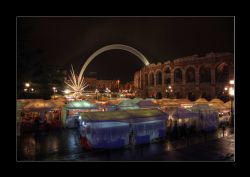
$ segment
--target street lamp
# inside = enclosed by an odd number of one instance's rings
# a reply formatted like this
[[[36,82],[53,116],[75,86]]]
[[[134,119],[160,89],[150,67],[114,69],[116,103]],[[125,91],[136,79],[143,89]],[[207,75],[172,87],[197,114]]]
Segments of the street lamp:
[[[29,83],[25,83],[25,87],[29,88],[30,86],[30,84]]]
[[[29,91],[30,83],[26,82],[25,85],[24,92],[26,92],[26,98],[30,97],[29,96]]]
[[[119,86],[120,80],[117,80],[118,86],[118,93],[119,91]]]
[[[54,100],[55,98],[55,93],[57,92],[56,87],[52,87],[54,95]]]
[[[167,97],[171,95],[169,94],[173,92],[171,85],[169,85],[166,90],[167,96]]]

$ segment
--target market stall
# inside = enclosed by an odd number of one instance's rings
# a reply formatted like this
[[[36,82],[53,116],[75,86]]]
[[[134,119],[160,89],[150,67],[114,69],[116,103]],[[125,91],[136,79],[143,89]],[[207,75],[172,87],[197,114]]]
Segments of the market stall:
[[[210,106],[218,111],[219,119],[220,124],[228,124],[230,121],[230,117],[231,113],[230,108],[229,108],[226,106],[225,106],[223,101],[219,99],[214,99],[209,102],[209,106]]]
[[[200,113],[199,114],[198,128],[201,130],[208,131],[213,131],[217,129],[219,125],[219,120],[218,111],[211,107],[207,104],[196,104],[190,109],[194,112]]]
[[[108,112],[93,112],[81,113],[82,124],[81,129],[81,144],[86,148],[118,148],[126,146],[130,144],[136,144],[149,143],[157,138],[161,138],[165,137],[166,128],[165,126],[165,122],[167,118],[167,114],[166,114],[161,111],[156,109],[152,110],[128,110]]]
[[[91,103],[88,101],[82,100],[84,101],[72,101],[68,103],[64,106],[62,111],[63,111],[62,117],[63,121],[63,126],[66,127],[70,128],[74,128],[78,127],[80,122],[79,121],[79,117],[81,112],[87,112],[100,111],[96,105]]]
[[[35,129],[35,121],[39,122],[39,129],[43,130],[46,129],[50,128],[52,129],[59,128],[61,127],[60,110],[56,105],[56,104],[51,101],[43,100],[36,100],[28,103],[28,104],[23,107],[23,111],[21,123],[21,129],[24,131],[34,131]]]
[[[170,110],[174,108],[180,107],[180,102],[179,104],[176,100],[172,99],[161,99],[163,100],[159,100],[158,103],[160,105],[160,109],[165,112],[168,112],[169,110],[170,108]]]
[[[194,104],[195,103],[187,99],[174,99],[174,101],[178,103],[178,105],[179,103],[181,107],[184,108],[191,108]]]
[[[199,125],[197,125],[199,117],[199,113],[191,111],[187,109],[179,107],[180,108],[172,108],[168,111],[169,115],[169,118],[167,123],[167,127],[171,130],[173,130],[175,124],[177,127],[186,126],[188,128],[192,126],[196,127]]]
[[[135,103],[137,103],[143,99],[127,99],[125,100],[124,100],[117,105],[118,109],[121,110],[138,109],[141,108]]]

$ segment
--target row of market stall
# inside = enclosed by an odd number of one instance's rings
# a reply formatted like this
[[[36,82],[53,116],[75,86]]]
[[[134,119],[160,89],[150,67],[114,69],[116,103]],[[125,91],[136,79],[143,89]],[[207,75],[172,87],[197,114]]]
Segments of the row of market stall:
[[[167,130],[171,131],[175,126],[179,127],[184,125],[187,127],[193,126],[198,130],[211,131],[217,129],[219,123],[224,121],[229,122],[231,105],[230,103],[224,103],[218,99],[214,99],[209,102],[204,99],[199,99],[194,102],[184,99],[159,99],[161,100],[136,98],[134,99],[112,99],[100,101],[94,100],[72,101],[68,102],[63,98],[58,98],[49,100],[17,100],[17,123],[21,131],[34,131],[37,120],[39,120],[39,128],[42,130],[47,128],[54,129],[65,127],[70,128],[81,127],[81,141],[83,146],[87,148],[108,148],[125,146],[129,144],[138,144],[151,142],[155,139],[164,137]]]

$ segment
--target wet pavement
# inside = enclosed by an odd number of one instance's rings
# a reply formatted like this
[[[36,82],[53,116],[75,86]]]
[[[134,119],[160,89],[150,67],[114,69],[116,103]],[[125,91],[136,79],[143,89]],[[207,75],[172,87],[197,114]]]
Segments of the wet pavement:
[[[224,137],[221,129],[213,133],[207,134],[206,136],[199,134],[188,139],[184,138],[173,141],[167,140],[139,146],[129,147],[121,149],[111,150],[99,150],[87,151],[80,146],[78,129],[63,129],[65,130],[43,133],[38,136],[32,133],[26,134],[22,134],[22,136],[17,138],[17,160],[20,161],[234,161],[234,134],[232,134],[230,129],[226,129],[224,133]]]

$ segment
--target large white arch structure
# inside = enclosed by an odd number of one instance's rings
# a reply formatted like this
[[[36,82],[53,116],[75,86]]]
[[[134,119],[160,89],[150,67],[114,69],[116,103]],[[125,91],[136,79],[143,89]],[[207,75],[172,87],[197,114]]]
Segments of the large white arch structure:
[[[80,79],[83,74],[85,70],[89,64],[95,57],[104,52],[110,50],[118,49],[120,50],[124,50],[129,52],[137,56],[146,66],[150,64],[149,63],[146,57],[140,52],[136,49],[126,45],[118,44],[111,44],[113,45],[108,45],[101,48],[92,54],[87,60],[84,64],[82,68],[81,69],[79,76]]]

